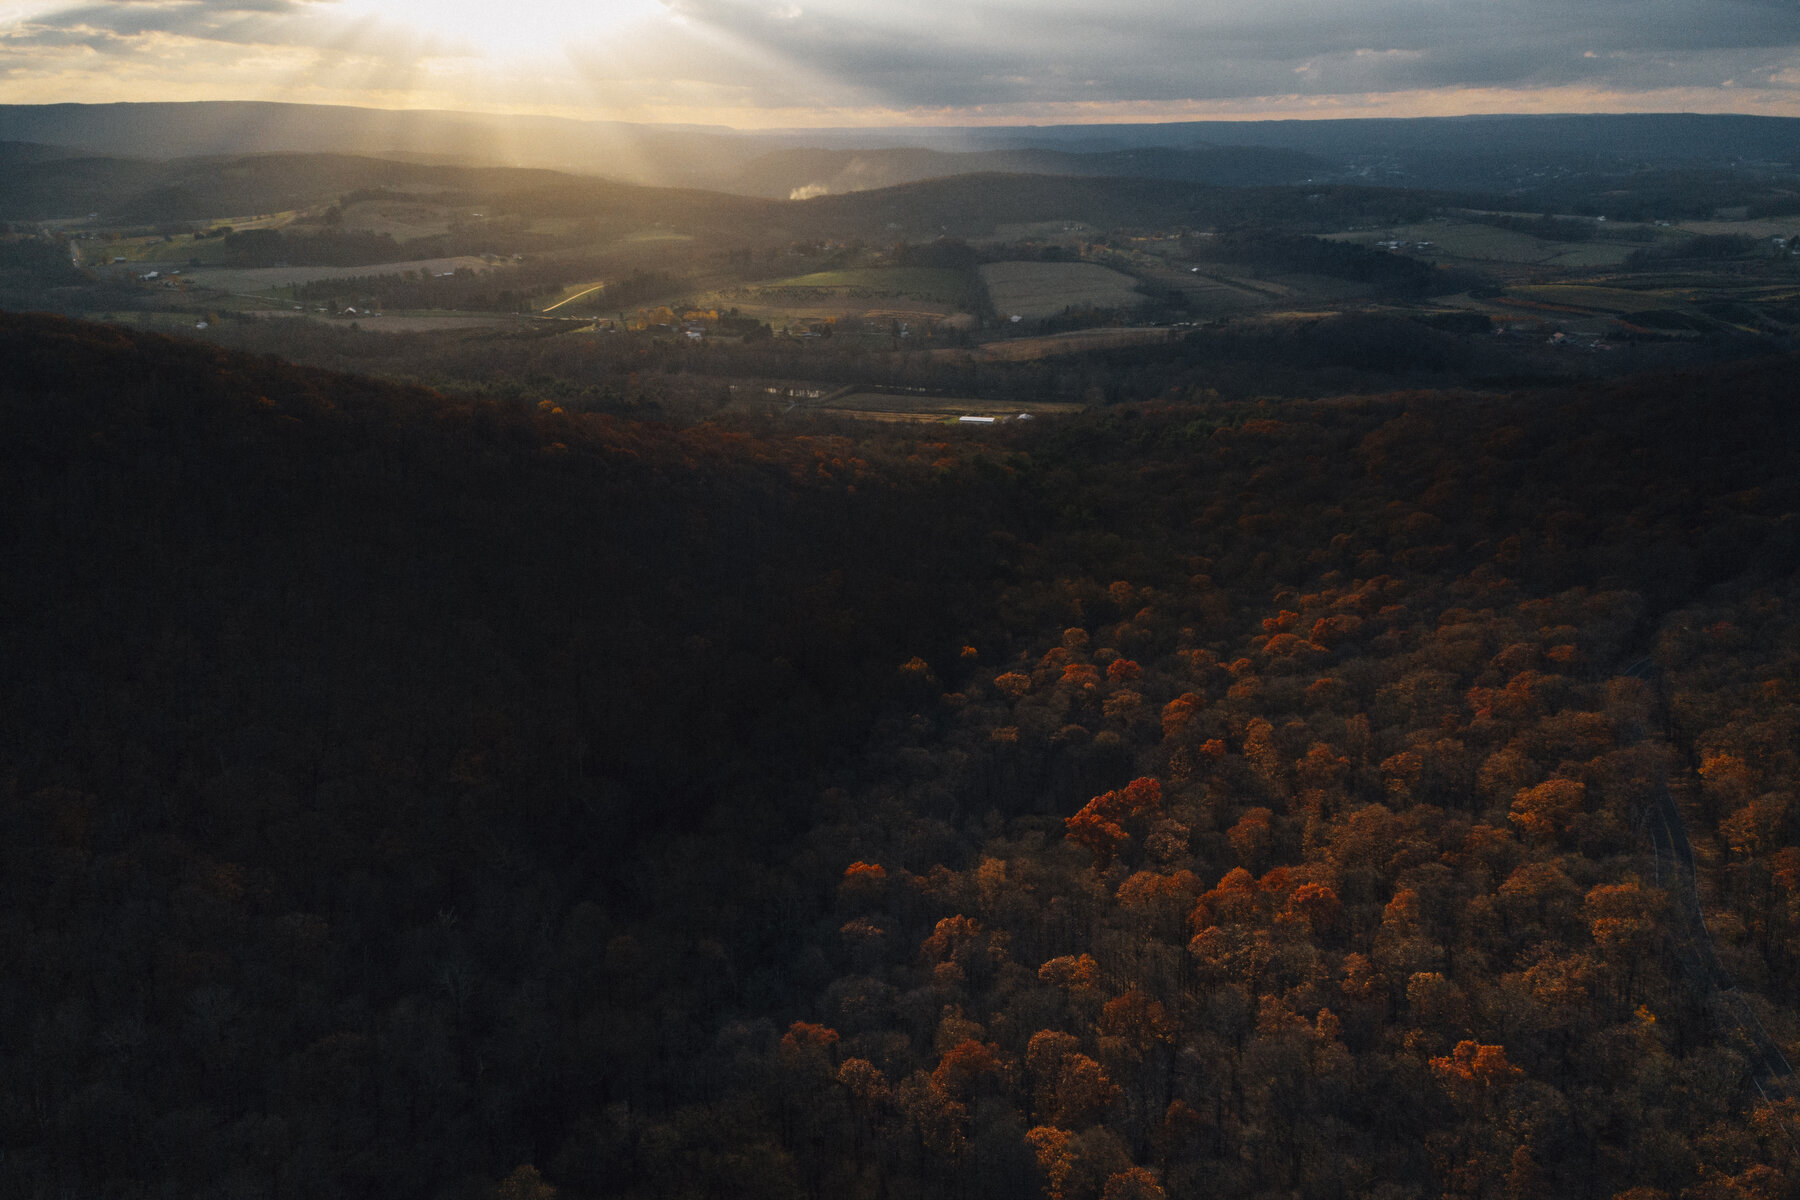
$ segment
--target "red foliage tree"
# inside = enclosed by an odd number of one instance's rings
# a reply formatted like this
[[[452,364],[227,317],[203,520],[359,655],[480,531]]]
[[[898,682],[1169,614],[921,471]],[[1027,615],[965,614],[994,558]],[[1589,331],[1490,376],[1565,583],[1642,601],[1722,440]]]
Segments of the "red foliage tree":
[[[1091,799],[1078,813],[1066,819],[1067,838],[1088,849],[1095,858],[1095,869],[1104,869],[1130,842],[1135,832],[1140,834],[1150,818],[1160,811],[1162,795],[1160,783],[1154,778],[1140,777],[1123,788],[1106,792]]]
[[[1553,779],[1518,792],[1512,801],[1510,819],[1524,832],[1542,841],[1549,841],[1566,832],[1584,806],[1586,787],[1579,780]]]

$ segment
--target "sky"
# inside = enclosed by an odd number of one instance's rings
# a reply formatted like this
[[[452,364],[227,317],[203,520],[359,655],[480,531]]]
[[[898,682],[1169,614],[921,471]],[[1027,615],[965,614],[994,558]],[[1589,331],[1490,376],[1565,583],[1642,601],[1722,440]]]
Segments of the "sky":
[[[1064,123],[1235,118],[1445,115],[1467,113],[1694,111],[1800,116],[1800,0],[915,0],[490,0],[0,0],[0,103],[239,99],[443,109],[770,128],[803,126]]]

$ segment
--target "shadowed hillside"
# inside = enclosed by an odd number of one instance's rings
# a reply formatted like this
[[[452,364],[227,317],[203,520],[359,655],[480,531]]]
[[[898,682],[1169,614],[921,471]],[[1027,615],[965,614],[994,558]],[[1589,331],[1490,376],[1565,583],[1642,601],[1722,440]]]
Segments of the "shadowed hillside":
[[[980,429],[640,424],[541,405],[472,402],[104,326],[0,314],[0,1062],[5,1195],[1002,1198],[1786,1197],[1800,1170],[1778,1057],[1800,1058],[1800,823],[1791,735],[1800,725],[1800,513],[1791,358],[1555,391],[1403,393],[1281,402],[1174,401]],[[1669,820],[1677,806],[1693,874],[1663,870]]]

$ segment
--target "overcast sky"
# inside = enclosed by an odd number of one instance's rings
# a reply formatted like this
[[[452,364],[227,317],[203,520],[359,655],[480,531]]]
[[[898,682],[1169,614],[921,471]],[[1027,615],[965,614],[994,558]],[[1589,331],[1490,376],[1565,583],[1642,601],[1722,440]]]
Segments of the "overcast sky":
[[[0,0],[0,102],[263,99],[717,123],[743,126],[1063,122],[1246,116],[1417,115],[1479,112],[1696,111],[1800,115],[1800,0],[1193,0],[894,0],[584,0],[583,4],[506,0],[96,0],[78,4]]]

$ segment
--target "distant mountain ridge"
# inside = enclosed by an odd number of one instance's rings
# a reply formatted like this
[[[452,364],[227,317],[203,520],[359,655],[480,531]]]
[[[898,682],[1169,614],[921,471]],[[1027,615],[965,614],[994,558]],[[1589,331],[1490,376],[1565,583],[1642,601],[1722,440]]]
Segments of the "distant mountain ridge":
[[[994,127],[910,127],[742,131],[721,127],[262,102],[0,105],[0,140],[79,150],[85,154],[165,159],[275,152],[349,154],[417,162],[547,168],[658,186],[685,186],[777,197],[888,186],[946,175],[991,172],[1170,179],[1233,186],[1358,177],[1437,187],[1493,186],[1528,170],[1629,170],[1637,166],[1728,165],[1793,170],[1800,161],[1800,118],[1697,114],[1576,114]]]
[[[1265,146],[1318,154],[1447,147],[1456,144],[1514,150],[1555,146],[1576,153],[1608,152],[1672,161],[1725,157],[1781,157],[1800,150],[1800,118],[1734,114],[1659,113],[1567,114],[1492,114],[1422,117],[1185,121],[1107,125],[1021,125],[931,129],[792,130],[761,135],[789,143],[833,147],[926,144],[948,149],[1056,148],[1073,151],[1100,152],[1155,146]]]
[[[775,197],[797,198],[889,187],[931,179],[976,174],[1015,174],[1172,180],[1224,186],[1256,186],[1302,182],[1332,173],[1331,163],[1310,154],[1262,147],[1161,147],[1095,152],[1037,149],[946,151],[915,147],[854,150],[803,148],[778,151],[753,159],[724,184],[724,190]]]
[[[736,161],[754,156],[761,148],[747,145],[734,151],[742,136],[719,128],[415,110],[391,110],[342,106],[230,101],[226,102],[0,105],[0,138],[78,148],[90,154],[167,159],[253,153],[338,153],[384,158],[425,158],[470,165],[540,167],[596,172],[600,167],[638,182],[674,183],[723,160]]]

